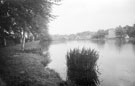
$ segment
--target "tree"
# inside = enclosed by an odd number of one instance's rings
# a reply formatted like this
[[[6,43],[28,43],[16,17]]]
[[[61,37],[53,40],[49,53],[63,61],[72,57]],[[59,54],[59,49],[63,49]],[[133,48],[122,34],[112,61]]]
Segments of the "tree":
[[[120,38],[121,38],[125,37],[126,33],[126,30],[125,30],[120,26],[115,29],[116,33],[116,36]]]
[[[126,33],[127,33],[129,37],[135,38],[135,24],[132,26],[128,26],[124,27],[126,28]]]
[[[53,2],[48,0],[0,0],[0,32],[1,39],[4,40],[3,43],[7,43],[5,42],[7,38],[7,37],[11,36],[12,38],[19,37],[20,40],[21,38],[22,46],[22,50],[24,50],[24,48],[26,36],[27,33],[31,33],[36,37],[38,33],[39,36],[43,36],[44,33],[43,32],[48,31],[47,29],[47,25],[51,17],[52,18],[54,17],[51,14],[51,7],[54,1]],[[12,31],[12,35],[11,33]],[[49,32],[45,32],[47,33]]]
[[[98,30],[93,36],[92,38],[100,39],[105,38],[105,35],[107,35],[107,32],[103,30]]]

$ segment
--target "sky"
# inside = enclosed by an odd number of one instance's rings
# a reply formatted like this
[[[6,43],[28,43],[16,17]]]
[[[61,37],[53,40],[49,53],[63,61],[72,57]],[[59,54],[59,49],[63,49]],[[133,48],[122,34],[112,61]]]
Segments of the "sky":
[[[61,5],[57,6],[53,6],[53,9],[52,14],[57,15],[57,18],[50,22],[49,25],[49,33],[53,35],[56,34],[62,34],[60,35],[69,34],[74,34],[79,32],[88,31],[94,31],[94,32],[100,29],[104,29],[105,30],[110,28],[114,28],[120,25],[123,26],[128,25],[133,26],[131,25],[135,24],[135,0],[62,0]]]

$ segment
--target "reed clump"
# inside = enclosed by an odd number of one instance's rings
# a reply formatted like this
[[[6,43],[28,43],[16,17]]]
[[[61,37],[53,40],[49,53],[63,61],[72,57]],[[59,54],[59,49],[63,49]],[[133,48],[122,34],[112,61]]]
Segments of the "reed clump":
[[[78,85],[83,86],[98,86],[100,82],[99,81],[98,76],[97,61],[99,57],[99,54],[93,49],[85,49],[87,48],[78,49],[74,48],[76,49],[71,50],[68,52],[67,53],[67,57],[66,55],[67,59],[67,82],[69,82],[75,85],[80,86]]]

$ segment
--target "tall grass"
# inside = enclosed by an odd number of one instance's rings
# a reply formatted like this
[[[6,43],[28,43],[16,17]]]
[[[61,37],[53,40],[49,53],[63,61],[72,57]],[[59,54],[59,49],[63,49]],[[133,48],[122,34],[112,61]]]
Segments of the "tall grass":
[[[97,68],[97,64],[96,64],[99,57],[98,53],[96,53],[98,52],[92,49],[87,49],[83,48],[81,49],[75,49],[71,50],[68,52],[67,53],[67,81],[73,83],[78,86],[78,85],[85,86],[98,86],[99,84],[98,73],[97,75],[98,71]]]

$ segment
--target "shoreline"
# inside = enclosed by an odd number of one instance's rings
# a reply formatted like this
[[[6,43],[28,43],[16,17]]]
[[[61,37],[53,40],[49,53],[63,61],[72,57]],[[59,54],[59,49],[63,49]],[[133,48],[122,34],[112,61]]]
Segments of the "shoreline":
[[[26,43],[26,49],[27,52],[21,52],[20,49],[19,45],[4,48],[0,49],[1,60],[0,61],[0,76],[1,82],[5,83],[6,85],[3,84],[3,86],[26,86],[24,85],[33,86],[59,86],[59,83],[62,81],[58,73],[57,73],[53,70],[45,67],[48,63],[48,59],[45,55],[43,56],[37,53],[32,53],[31,50],[38,49],[39,45],[37,44],[40,42],[34,41],[36,42]],[[30,52],[27,51],[28,50],[30,50]],[[30,47],[27,47],[28,46]]]

